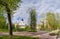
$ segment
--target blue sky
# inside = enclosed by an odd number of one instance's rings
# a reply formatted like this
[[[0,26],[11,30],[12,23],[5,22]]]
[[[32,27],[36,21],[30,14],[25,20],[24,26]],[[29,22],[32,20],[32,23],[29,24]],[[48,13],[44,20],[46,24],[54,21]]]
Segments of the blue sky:
[[[45,15],[47,11],[48,12],[51,12],[60,13],[60,0],[22,0],[22,2],[18,9],[16,10],[14,16],[13,20],[15,20],[12,22],[16,22],[17,20],[17,22],[21,21],[22,17],[23,18],[25,23],[27,24],[28,23],[29,13],[30,8],[35,8],[36,9],[37,17],[37,23],[41,22],[40,21],[41,16],[42,14]],[[19,20],[18,21],[18,19],[19,19]]]

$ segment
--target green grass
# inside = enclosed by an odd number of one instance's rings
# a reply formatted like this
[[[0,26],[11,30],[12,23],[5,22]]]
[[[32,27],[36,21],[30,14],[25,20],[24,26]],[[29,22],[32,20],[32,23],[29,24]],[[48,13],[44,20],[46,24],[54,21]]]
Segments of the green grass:
[[[0,29],[0,32],[8,32],[8,29]]]
[[[0,32],[9,32],[9,30],[7,29],[0,29]],[[14,28],[13,31],[16,31]]]
[[[13,37],[9,36],[0,36],[0,39],[39,39],[35,37],[31,37],[23,36],[11,36]]]

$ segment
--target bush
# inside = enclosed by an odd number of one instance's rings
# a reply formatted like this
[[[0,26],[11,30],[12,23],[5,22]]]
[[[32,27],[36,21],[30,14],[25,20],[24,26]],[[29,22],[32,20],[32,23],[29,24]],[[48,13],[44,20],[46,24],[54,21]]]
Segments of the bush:
[[[17,31],[25,31],[34,32],[38,32],[35,30],[30,30],[32,29],[28,26],[24,27],[26,28],[21,28],[17,27]]]
[[[0,31],[5,32],[6,30],[6,33],[9,29],[8,24],[4,24],[6,25],[0,26]],[[16,31],[15,27],[12,23],[12,30],[15,31]]]
[[[18,28],[17,31],[26,31],[26,29],[24,28]]]
[[[4,24],[0,26],[0,29],[8,29],[8,27],[5,23],[5,26]]]
[[[29,26],[24,27],[26,28],[21,28],[17,27],[17,31],[28,31],[30,29]]]

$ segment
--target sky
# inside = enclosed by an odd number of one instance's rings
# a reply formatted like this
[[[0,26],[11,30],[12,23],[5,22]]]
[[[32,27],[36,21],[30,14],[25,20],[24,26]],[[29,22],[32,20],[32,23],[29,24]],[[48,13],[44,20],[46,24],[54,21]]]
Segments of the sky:
[[[43,14],[43,17],[46,13],[47,12],[51,12],[60,13],[60,0],[22,0],[22,3],[19,4],[22,4],[18,6],[20,7],[16,10],[14,16],[13,14],[14,18],[13,16],[13,22],[16,23],[16,22],[19,23],[23,17],[25,23],[28,24],[29,20],[28,21],[29,16],[29,12],[31,8],[35,8],[36,9],[37,17],[37,23],[41,22],[40,21],[40,17],[41,18]]]

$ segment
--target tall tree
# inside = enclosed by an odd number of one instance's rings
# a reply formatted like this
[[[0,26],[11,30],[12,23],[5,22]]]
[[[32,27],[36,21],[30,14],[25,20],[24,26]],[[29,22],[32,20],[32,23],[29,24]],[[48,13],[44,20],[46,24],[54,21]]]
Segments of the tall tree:
[[[12,24],[11,19],[11,15],[14,10],[16,10],[17,6],[18,6],[18,3],[22,0],[0,0],[0,12],[5,13],[7,13],[9,25],[9,34],[12,35],[13,35],[12,30]]]
[[[30,25],[31,31],[36,31],[36,13],[35,9],[32,9],[30,12]]]
[[[56,21],[55,14],[50,12],[48,12],[46,18],[50,27],[54,30],[54,28],[55,30],[57,26],[56,25]]]

